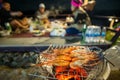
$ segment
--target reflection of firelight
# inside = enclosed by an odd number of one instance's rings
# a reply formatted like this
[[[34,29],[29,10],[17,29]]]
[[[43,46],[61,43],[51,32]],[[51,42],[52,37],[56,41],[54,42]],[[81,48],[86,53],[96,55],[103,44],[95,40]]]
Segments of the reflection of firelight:
[[[87,77],[87,73],[85,69],[82,68],[74,69],[66,67],[62,67],[60,66],[55,68],[57,69],[55,70],[56,72],[56,78],[59,80],[81,80],[82,78],[82,80]]]

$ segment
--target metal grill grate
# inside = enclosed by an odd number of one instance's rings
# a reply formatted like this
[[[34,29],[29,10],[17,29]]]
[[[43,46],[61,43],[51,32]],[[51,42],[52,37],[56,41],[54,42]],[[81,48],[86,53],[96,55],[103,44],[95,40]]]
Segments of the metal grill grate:
[[[62,79],[58,78],[62,76],[63,78],[70,77],[69,79],[63,79],[66,80],[93,80],[99,78],[100,78],[101,73],[104,72],[105,68],[106,69],[107,64],[105,60],[103,59],[102,50],[96,47],[92,47],[76,46],[63,46],[57,45],[59,46],[54,45],[50,45],[48,49],[40,53],[40,55],[37,60],[36,62],[37,68],[38,69],[32,72],[34,73],[28,74],[33,77],[37,77],[41,79],[39,80],[60,80]],[[84,49],[88,52],[95,52],[95,53],[98,57],[100,59],[96,60],[95,60],[84,65],[84,64],[79,67],[79,69],[71,69],[70,66],[64,67],[68,69],[66,69],[62,71],[57,73],[56,70],[57,67],[53,65],[49,62],[51,64],[47,65],[49,64],[46,65],[46,64],[43,65],[42,63],[47,61],[48,59],[48,57],[45,57],[41,56],[42,54],[47,53],[52,54],[52,51],[55,49],[64,49],[69,48],[71,47],[80,47],[80,49]],[[51,61],[53,56],[54,58],[57,56],[52,55],[51,57]],[[56,76],[59,75],[58,77]],[[93,64],[94,62],[94,66]],[[62,68],[63,70],[63,67]]]

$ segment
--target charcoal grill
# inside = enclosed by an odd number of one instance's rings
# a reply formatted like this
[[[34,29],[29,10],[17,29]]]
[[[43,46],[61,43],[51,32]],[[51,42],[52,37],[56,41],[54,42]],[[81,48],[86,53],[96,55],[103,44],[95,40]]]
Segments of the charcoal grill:
[[[110,67],[108,61],[106,61],[106,58],[105,60],[101,49],[97,47],[87,47],[85,48],[93,52],[96,52],[97,56],[98,54],[100,59],[99,62],[100,60],[99,64],[96,65],[91,67],[89,66],[82,66],[82,68],[87,72],[84,74],[87,74],[87,76],[85,75],[80,75],[79,73],[79,79],[72,78],[68,80],[106,80],[108,77],[110,73]],[[55,69],[53,65],[51,69],[51,66],[48,66],[44,67],[40,66],[36,68],[38,69],[32,72],[34,73],[29,74],[29,76],[34,77],[32,78],[37,77],[41,79],[39,80],[60,80],[58,79],[57,79],[55,73]],[[43,52],[47,52],[51,50],[52,49],[58,48],[62,48],[71,47],[69,46],[59,46],[61,45],[57,46],[53,46],[53,45],[49,47],[48,48],[48,49]],[[67,72],[63,75],[65,75],[69,76],[70,74],[70,72],[69,71],[65,71]],[[75,70],[72,74],[76,75],[76,74]],[[36,64],[39,63],[39,60],[37,60]],[[64,72],[60,73],[58,74],[63,74],[63,73]]]

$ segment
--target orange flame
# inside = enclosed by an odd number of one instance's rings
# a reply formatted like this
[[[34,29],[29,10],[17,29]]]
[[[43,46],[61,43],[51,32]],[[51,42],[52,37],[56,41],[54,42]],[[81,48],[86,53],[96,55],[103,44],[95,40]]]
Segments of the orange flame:
[[[56,78],[59,80],[72,80],[70,79],[75,80],[81,80],[81,78],[86,78],[87,77],[87,73],[86,70],[85,70],[82,68],[74,69],[67,67],[63,67],[59,66],[58,68],[57,66],[55,72],[56,70]]]

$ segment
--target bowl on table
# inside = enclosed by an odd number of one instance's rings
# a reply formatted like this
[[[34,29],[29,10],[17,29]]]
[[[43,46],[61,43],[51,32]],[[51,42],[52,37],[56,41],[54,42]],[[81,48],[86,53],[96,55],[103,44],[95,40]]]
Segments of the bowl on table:
[[[6,30],[2,30],[4,31],[0,31],[0,36],[2,37],[9,36],[10,35],[10,31]]]

